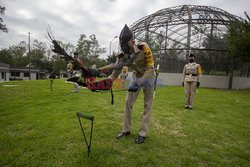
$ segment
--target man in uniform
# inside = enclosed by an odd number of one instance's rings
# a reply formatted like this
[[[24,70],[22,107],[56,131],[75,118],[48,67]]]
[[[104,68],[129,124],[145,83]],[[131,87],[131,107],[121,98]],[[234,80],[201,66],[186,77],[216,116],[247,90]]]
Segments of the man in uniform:
[[[185,105],[185,109],[189,109],[192,110],[194,100],[195,96],[196,88],[199,88],[200,84],[200,80],[202,72],[200,64],[195,63],[195,57],[191,52],[189,58],[189,63],[184,66],[182,80],[182,86],[184,86],[185,90],[186,101]]]
[[[96,69],[97,67],[96,66],[96,62],[94,60],[92,67],[92,68]]]
[[[128,28],[126,24],[121,32],[119,38],[121,49],[125,56],[117,60],[117,61],[113,68],[114,70],[110,77],[113,79],[117,78],[121,71],[122,67],[126,66],[130,66],[133,70],[133,81],[129,88],[125,103],[124,116],[124,122],[122,132],[118,134],[116,138],[120,139],[130,134],[131,128],[131,113],[135,102],[139,94],[141,88],[143,89],[144,95],[144,110],[142,118],[141,127],[138,136],[135,140],[135,143],[139,144],[143,143],[147,135],[150,121],[153,99],[154,85],[155,75],[156,77],[154,66],[154,60],[152,52],[147,43],[143,42],[136,44],[133,38],[133,35],[129,28]]]
[[[69,61],[67,65],[67,70],[68,78],[72,77],[73,73],[73,65],[71,61]]]
[[[128,75],[128,67],[126,66],[124,66],[120,75],[120,78],[122,83],[122,87],[125,88],[126,88],[126,79]]]

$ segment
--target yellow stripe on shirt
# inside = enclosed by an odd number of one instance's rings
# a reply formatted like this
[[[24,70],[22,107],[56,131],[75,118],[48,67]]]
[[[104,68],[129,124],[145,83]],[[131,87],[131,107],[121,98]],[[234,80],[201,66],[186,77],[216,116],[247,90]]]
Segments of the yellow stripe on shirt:
[[[154,60],[152,52],[148,45],[149,44],[144,43],[143,46],[143,48],[145,56],[145,66],[148,67],[154,67]]]
[[[200,65],[198,68],[198,73],[199,75],[202,74],[202,69]]]

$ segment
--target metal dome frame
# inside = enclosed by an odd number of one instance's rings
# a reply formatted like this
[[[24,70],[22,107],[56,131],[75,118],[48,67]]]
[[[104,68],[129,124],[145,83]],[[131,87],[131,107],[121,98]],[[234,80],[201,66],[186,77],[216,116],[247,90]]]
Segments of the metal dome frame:
[[[212,43],[217,41],[213,40],[215,36],[224,36],[226,35],[229,23],[237,20],[241,20],[241,18],[235,15],[229,13],[219,8],[214,7],[210,6],[186,5],[180,5],[182,6],[177,6],[160,10],[154,13],[144,17],[133,23],[130,27],[134,35],[135,39],[142,40],[148,42],[149,38],[153,37],[161,38],[162,46],[158,49],[166,53],[167,50],[184,50],[186,60],[191,50],[198,50],[226,52],[228,51],[224,48],[213,48]],[[205,36],[210,39],[210,48],[204,48],[201,44]],[[175,43],[179,44],[180,48],[170,48],[171,43]]]

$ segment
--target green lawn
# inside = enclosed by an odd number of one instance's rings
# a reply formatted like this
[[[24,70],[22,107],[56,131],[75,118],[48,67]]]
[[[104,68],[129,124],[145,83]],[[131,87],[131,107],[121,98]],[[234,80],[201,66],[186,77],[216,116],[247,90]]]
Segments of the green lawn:
[[[115,137],[122,127],[124,102],[127,92],[115,92],[115,105],[110,105],[110,93],[91,93],[90,91],[81,89],[80,93],[70,93],[72,89],[72,84],[65,84],[63,80],[54,80],[54,92],[50,92],[49,81],[42,81],[23,81],[4,83],[0,83],[0,166],[83,166],[95,166],[100,167],[109,166],[165,166],[250,166],[250,91],[233,91],[201,88],[196,97],[196,102],[193,111],[184,109],[184,92],[182,87],[164,87],[156,92],[149,134],[144,144],[138,145],[133,143],[140,126],[143,109],[143,92],[139,95],[132,114],[132,134],[126,138],[116,141]],[[76,114],[78,110],[95,116],[91,156],[88,158]],[[82,120],[88,136],[90,127],[90,121]],[[16,87],[3,87],[7,84],[20,85]]]

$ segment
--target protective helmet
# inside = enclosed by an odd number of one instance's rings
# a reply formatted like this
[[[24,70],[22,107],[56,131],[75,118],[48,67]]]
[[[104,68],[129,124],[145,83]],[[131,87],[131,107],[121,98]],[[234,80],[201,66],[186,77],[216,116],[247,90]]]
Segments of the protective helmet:
[[[130,48],[128,44],[129,40],[131,40],[133,37],[133,35],[131,31],[126,24],[125,25],[120,34],[119,38],[121,50],[122,50],[124,54],[128,54],[130,52]]]

